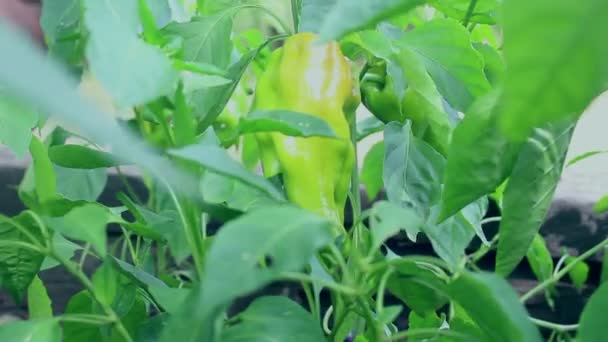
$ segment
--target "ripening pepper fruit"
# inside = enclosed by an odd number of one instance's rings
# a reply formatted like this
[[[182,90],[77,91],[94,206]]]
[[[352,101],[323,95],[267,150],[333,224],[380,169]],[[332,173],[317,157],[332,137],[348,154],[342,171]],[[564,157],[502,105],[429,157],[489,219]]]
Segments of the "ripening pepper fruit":
[[[361,98],[364,105],[372,114],[385,123],[396,121],[402,124],[406,120],[411,120],[413,133],[427,142],[443,155],[446,155],[451,128],[447,115],[442,109],[439,96],[434,103],[430,103],[427,98],[411,87],[407,88],[403,97],[400,101],[395,91],[393,81],[386,71],[386,65],[384,61],[376,61],[367,71],[361,81]]]
[[[315,42],[317,35],[310,33],[299,33],[286,39],[283,46],[273,51],[264,72],[258,80],[253,105],[253,110],[287,110],[314,115],[326,121],[338,138],[314,137],[290,137],[277,132],[259,133],[255,135],[258,142],[263,170],[266,177],[271,177],[281,173],[285,190],[288,198],[292,203],[333,220],[341,228],[343,224],[343,214],[350,183],[351,174],[355,159],[347,113],[358,105],[357,96],[353,96],[353,82],[349,63],[342,53],[337,42],[319,44]]]

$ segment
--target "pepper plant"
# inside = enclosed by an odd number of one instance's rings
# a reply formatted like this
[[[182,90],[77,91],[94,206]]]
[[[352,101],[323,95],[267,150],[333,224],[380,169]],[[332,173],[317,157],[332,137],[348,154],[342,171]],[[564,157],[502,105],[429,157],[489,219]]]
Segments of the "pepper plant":
[[[589,299],[578,321],[566,326],[531,316],[524,304],[535,297],[553,304],[560,300],[555,284],[568,274],[578,287],[585,284],[588,270],[584,261],[608,246],[608,239],[578,256],[565,255],[556,264],[539,231],[551,203],[577,120],[592,100],[608,88],[608,3],[604,0],[293,0],[289,1],[163,0],[43,0],[40,21],[47,49],[42,51],[8,23],[0,21],[0,141],[18,157],[32,157],[16,190],[25,209],[17,215],[0,219],[0,287],[29,310],[26,319],[0,325],[0,341],[542,341],[603,341],[608,332],[603,316],[608,300],[608,285],[601,284]],[[45,289],[44,274],[62,267],[82,287],[59,312]],[[514,269],[528,262],[539,283],[523,294],[508,282]],[[100,200],[110,172],[123,181],[122,191],[112,193],[112,204]],[[92,83],[108,98],[102,105],[81,91]],[[414,248],[396,250],[391,241],[407,241],[409,246],[430,245],[429,254]],[[270,284],[283,284],[291,295],[268,295]],[[374,137],[378,140],[365,155],[359,147]],[[492,268],[478,264],[487,255],[495,255]],[[141,181],[146,191],[137,190],[129,173]],[[488,215],[490,203],[497,208],[498,216]],[[234,303],[248,297],[247,305],[235,308]],[[596,206],[598,212],[606,209],[605,200]],[[490,223],[499,224],[498,232],[488,229]]]

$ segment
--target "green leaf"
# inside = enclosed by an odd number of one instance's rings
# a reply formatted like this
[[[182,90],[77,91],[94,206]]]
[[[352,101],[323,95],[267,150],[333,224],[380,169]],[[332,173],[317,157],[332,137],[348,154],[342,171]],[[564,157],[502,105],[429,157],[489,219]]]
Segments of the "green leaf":
[[[471,0],[433,0],[429,1],[431,5],[451,18],[461,21],[465,19],[468,10],[471,3]],[[474,9],[470,17],[470,22],[486,24],[496,24],[496,16],[495,11],[497,7],[497,0],[476,0]]]
[[[165,210],[159,213],[156,213],[140,206],[135,205],[136,210],[142,217],[146,227],[163,237],[167,242],[172,255],[178,263],[183,262],[191,253],[179,214],[176,210]]]
[[[608,330],[605,319],[605,308],[608,307],[608,283],[603,283],[590,297],[581,315],[579,324],[580,324],[576,338],[581,342],[599,342],[604,341]]]
[[[65,341],[102,341],[102,335],[98,326],[77,322],[68,321],[63,323],[63,335]],[[82,290],[71,297],[66,306],[65,314],[100,314],[98,307],[96,311],[96,304],[88,291]]]
[[[395,270],[391,275],[387,283],[387,289],[394,295],[405,303],[409,307],[418,314],[423,315],[434,311],[445,305],[448,301],[446,294],[448,290],[445,280],[429,268],[409,260],[397,259],[390,264]]]
[[[483,61],[471,43],[468,31],[459,23],[453,20],[445,19],[436,19],[421,25],[403,35],[400,43],[415,53],[425,64],[428,72],[435,82],[439,91],[452,107],[461,111],[466,111],[473,101],[490,90],[489,83],[485,77],[483,70]]]
[[[108,176],[105,169],[92,169],[88,170],[82,169],[73,169],[56,166],[54,168],[57,179],[57,193],[68,200],[75,201],[88,201],[92,202],[96,201],[103,191],[106,185],[108,178]]]
[[[40,20],[40,26],[44,33],[47,45],[55,45],[69,29],[71,27],[77,25],[80,19],[80,0],[56,0],[54,1],[43,1]]]
[[[82,58],[83,54],[83,45],[84,41],[81,26],[81,0],[55,0],[53,1],[43,1],[41,4],[40,25],[43,32],[46,44],[51,56],[73,67],[78,67],[77,71],[81,71]]]
[[[272,340],[281,341],[325,341],[325,337],[318,322],[312,317],[310,313],[288,298],[280,296],[266,296],[257,299],[244,311],[238,315],[239,323],[224,330],[222,334],[221,341],[226,342],[245,342],[243,341],[259,342]]]
[[[343,37],[349,33],[365,28],[370,28],[375,24],[398,14],[403,14],[425,2],[424,0],[389,0],[379,1],[367,0],[363,1],[337,0],[334,5],[329,8],[327,14],[321,23],[316,24],[320,26],[319,33],[323,41],[336,40]]]
[[[31,130],[35,127],[38,121],[38,114],[32,107],[4,93],[2,87],[0,87],[0,145],[4,145],[8,146],[17,158],[22,158],[28,150],[32,136]]]
[[[122,165],[115,156],[110,153],[94,149],[89,148],[85,146],[72,144],[65,145],[57,145],[49,147],[49,156],[53,163],[61,167],[77,169],[88,169],[107,168]]]
[[[320,28],[319,23],[322,23],[325,18],[336,4],[339,0],[300,0],[301,10],[300,22],[298,26],[296,26],[298,32],[311,32],[318,33]]]
[[[588,278],[589,274],[589,267],[584,261],[580,261],[575,264],[570,270],[568,274],[574,285],[577,289],[582,290]],[[576,258],[572,256],[567,256],[565,260],[565,264],[569,265],[575,262]]]
[[[77,92],[78,84],[53,59],[47,58],[29,42],[25,35],[0,21],[0,40],[12,48],[0,53],[0,81],[8,91],[37,107],[43,112],[52,114],[55,122],[69,126],[78,131],[81,136],[98,145],[108,147],[119,159],[137,164],[145,169],[154,178],[162,178],[185,197],[198,196],[197,181],[193,174],[182,169],[170,162],[167,157],[152,149],[122,125],[117,125],[112,115],[101,110]]]
[[[517,265],[526,254],[534,237],[544,220],[552,200],[554,192],[561,175],[569,143],[575,126],[570,122],[562,122],[557,124],[548,125],[544,128],[536,129],[533,135],[523,147],[514,168],[504,193],[502,217],[499,229],[500,236],[497,249],[496,266],[496,272],[503,275],[508,275]]]
[[[444,321],[442,318],[438,317],[436,312],[428,312],[422,315],[419,314],[412,310],[408,316],[408,329],[421,329],[430,328],[439,329]],[[422,340],[414,339],[414,341],[420,341]]]
[[[110,306],[117,295],[118,289],[119,274],[113,269],[113,264],[111,260],[106,260],[99,266],[91,277],[91,281],[93,284],[94,291],[98,299],[106,305]]]
[[[28,311],[29,315],[28,319],[45,319],[53,317],[52,305],[51,300],[48,295],[47,291],[41,279],[37,276],[35,276],[29,286],[27,291],[27,295]]]
[[[71,238],[84,241],[90,243],[100,255],[102,258],[105,257],[107,248],[107,241],[106,226],[109,222],[111,215],[109,211],[104,207],[100,205],[91,203],[76,207],[71,210],[63,217],[47,217],[45,220],[51,229]]]
[[[379,192],[384,186],[383,180],[384,160],[385,149],[384,148],[384,142],[382,141],[377,143],[369,150],[364,159],[362,169],[361,168],[360,180],[365,186],[368,198],[371,201],[376,198]]]
[[[504,97],[501,122],[504,132],[514,139],[525,141],[533,127],[542,127],[545,123],[577,118],[596,96],[607,88],[608,74],[608,66],[605,62],[608,50],[605,37],[608,30],[608,21],[604,20],[608,15],[608,2],[601,0],[588,0],[584,2],[541,0],[536,1],[520,0],[504,1],[503,11],[504,49],[505,60],[508,67],[504,84]],[[551,41],[551,45],[538,43]]]
[[[332,239],[332,223],[318,216],[298,208],[286,205],[264,208],[249,212],[227,223],[215,237],[206,257],[205,271],[200,284],[189,297],[179,313],[173,316],[160,341],[172,341],[178,336],[186,340],[201,340],[210,341],[217,337],[214,324],[233,299],[259,288],[281,277],[284,272],[291,272],[299,270],[310,261],[316,250],[328,244]],[[202,323],[195,326],[189,324],[192,320]]]
[[[278,202],[260,190],[233,178],[207,171],[203,174],[200,187],[204,201],[211,204],[220,204],[224,205],[228,208],[244,212],[263,206],[277,204]]]
[[[388,200],[403,207],[412,208],[423,218],[427,216],[430,208],[439,201],[441,193],[441,180],[445,159],[429,145],[413,136],[411,132],[411,121],[402,126],[396,122],[392,122],[386,125],[384,134],[385,154],[383,178]]]
[[[36,137],[32,137],[30,145],[30,152],[32,156],[35,184],[35,191],[39,201],[43,202],[57,198],[57,190],[56,179],[52,163],[49,158],[47,147]]]
[[[439,206],[432,207],[430,215],[422,230],[430,240],[435,252],[454,269],[458,268],[465,254],[465,250],[468,246],[475,235],[479,236],[482,241],[487,244],[487,240],[484,235],[481,225],[481,221],[487,212],[488,205],[488,201],[486,197],[482,198],[468,205],[459,212],[438,224],[436,223],[439,212]]]
[[[164,282],[150,274],[141,269],[134,266],[126,262],[116,258],[112,257],[113,262],[117,265],[118,269],[119,270],[137,283],[142,287],[148,288],[151,287],[165,287],[167,286]]]
[[[178,313],[180,309],[186,302],[187,297],[190,293],[190,290],[183,288],[172,288],[164,286],[151,286],[147,289],[152,295],[158,304],[168,313],[172,315]]]
[[[17,341],[40,342],[62,342],[62,331],[58,320],[50,319],[46,320],[33,320],[12,322],[0,325],[0,340],[5,341]]]
[[[263,177],[252,173],[241,164],[230,157],[224,149],[214,146],[204,146],[200,145],[191,145],[178,150],[173,150],[169,152],[172,155],[195,162],[216,173],[234,178],[258,189],[269,195],[273,199],[280,201],[284,199],[283,194],[269,181]]]
[[[554,269],[554,265],[552,257],[543,238],[540,234],[536,234],[526,255],[526,258],[536,278],[541,282],[551,278]],[[548,289],[553,290],[552,286]]]
[[[0,239],[3,243],[0,249],[0,286],[9,292],[16,302],[20,302],[27,290],[30,284],[38,272],[45,256],[37,251],[9,243],[12,242],[34,244],[43,244],[42,235],[39,228],[28,214],[23,213],[11,219],[3,217],[0,223]],[[37,241],[31,241],[24,232],[28,232]],[[16,227],[18,224],[23,231]]]
[[[160,49],[146,44],[137,37],[137,27],[139,23],[137,1],[111,0],[103,1],[91,0],[85,0],[84,22],[89,32],[86,53],[90,69],[95,77],[99,80],[120,106],[126,107],[143,104],[160,96],[167,95],[173,91],[177,77],[177,73],[173,68],[169,59],[162,53]]]
[[[179,83],[174,97],[175,109],[173,118],[174,122],[173,129],[173,134],[176,146],[180,147],[194,143],[196,139],[196,124],[193,116],[185,98],[183,83]]]
[[[497,275],[486,273],[473,273],[465,270],[456,280],[449,284],[449,296],[460,305],[485,334],[488,341],[542,341],[538,330],[529,319],[526,311],[513,288],[503,279]]]
[[[191,21],[183,23],[172,23],[168,25],[162,30],[165,35],[174,35],[182,38],[184,43],[183,60],[189,62],[200,62],[210,64],[221,68],[225,68],[229,65],[232,48],[230,42],[230,36],[232,25],[232,11],[222,11],[216,14],[193,18]]]
[[[566,167],[568,167],[572,165],[588,158],[599,154],[608,153],[608,150],[599,150],[597,151],[591,151],[583,153],[573,158],[569,161],[567,162]]]
[[[231,79],[233,83],[211,89],[205,92],[198,92],[193,95],[193,100],[198,116],[202,116],[202,120],[199,123],[198,127],[199,131],[203,131],[209,127],[218,117],[222,112],[230,99],[245,72],[249,65],[264,48],[270,43],[278,38],[274,37],[267,40],[255,49],[250,51],[242,56],[239,60],[228,68],[228,73],[227,78]]]
[[[53,236],[51,241],[52,247],[56,254],[57,254],[63,258],[68,260],[72,258],[77,250],[81,249],[82,247],[68,240],[59,233],[55,232]],[[54,259],[49,257],[46,257],[43,262],[40,269],[42,271],[43,271],[57,266],[61,264]]]
[[[601,199],[596,202],[593,208],[594,213],[599,214],[601,214],[607,211],[608,211],[608,194],[604,196]]]
[[[384,123],[376,118],[375,116],[371,116],[357,123],[357,133],[356,131],[357,142],[358,142],[371,135],[375,133],[383,131],[384,127]]]
[[[372,209],[371,218],[372,250],[379,248],[387,239],[404,229],[410,240],[415,242],[417,234],[421,231],[422,226],[424,222],[413,209],[403,208],[387,201],[381,201],[375,203]]]
[[[239,124],[239,129],[242,134],[262,132],[279,132],[287,136],[304,137],[309,137],[314,136],[335,138],[336,136],[332,129],[327,122],[327,121],[319,117],[309,114],[283,110],[259,110],[249,113],[246,118],[242,118]]]
[[[507,140],[500,132],[497,116],[494,109],[499,96],[499,92],[493,92],[478,100],[455,129],[453,133],[444,174],[445,185],[441,203],[440,222],[456,213],[464,207],[484,195],[493,192],[510,174],[517,157],[518,148]]]
[[[487,79],[493,87],[497,87],[500,83],[504,76],[506,69],[505,63],[503,58],[501,54],[495,48],[488,44],[482,43],[473,43],[474,48],[480,53],[483,59],[484,63],[484,73]]]

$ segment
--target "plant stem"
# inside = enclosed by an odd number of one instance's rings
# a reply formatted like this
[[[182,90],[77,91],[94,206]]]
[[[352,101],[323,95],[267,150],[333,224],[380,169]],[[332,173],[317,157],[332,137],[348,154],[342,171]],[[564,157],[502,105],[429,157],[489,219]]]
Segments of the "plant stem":
[[[122,172],[120,166],[116,166],[115,168],[119,177],[119,178],[125,187],[125,188],[127,192],[135,201],[141,205],[145,204],[144,203],[132,186],[126,177]]]
[[[301,3],[301,0],[291,0],[291,10],[293,25],[294,29],[294,33],[298,33],[299,23],[299,6],[297,5]]]
[[[562,332],[577,330],[579,326],[579,324],[574,324],[566,325],[554,323],[534,318],[530,317],[530,320],[536,325],[540,327],[547,328],[555,331]]]
[[[465,17],[463,20],[463,24],[465,27],[465,29],[468,25],[471,19],[478,0],[471,0],[469,4],[469,6],[465,15]]]
[[[384,306],[384,297],[387,283],[390,276],[393,272],[393,268],[389,268],[383,275],[380,281],[378,288],[376,302],[376,311],[378,314],[383,310]]]
[[[351,181],[351,199],[352,203],[351,206],[353,211],[352,216],[352,221],[357,223],[361,214],[361,199],[360,190],[359,171],[358,166],[357,145],[356,134],[357,130],[356,113],[350,113],[351,118],[350,123],[351,141],[353,146],[354,152],[354,165],[352,170]]]
[[[552,275],[552,277],[544,281],[523,295],[520,299],[523,304],[537,293],[542,291],[549,286],[555,283],[564,276],[574,267],[580,262],[583,261],[599,251],[602,248],[608,244],[608,239],[606,239],[601,242],[574,259],[570,264],[566,265],[563,269],[556,273]]]
[[[97,315],[91,314],[65,314],[57,317],[55,317],[59,320],[65,322],[70,322],[87,324],[96,325],[104,325],[109,324],[114,322],[106,316]]]
[[[78,266],[79,270],[83,270],[84,263],[89,252],[91,245],[91,244],[87,242],[85,245],[79,260]]]
[[[358,289],[347,286],[337,283],[325,280],[321,278],[313,277],[309,275],[300,273],[292,272],[281,272],[281,278],[288,280],[304,282],[316,282],[322,286],[347,295],[359,295],[359,291]]]
[[[65,259],[53,251],[48,255],[64,266],[67,271],[80,281],[93,298],[100,306],[110,321],[115,324],[117,331],[123,338],[127,342],[132,342],[133,340],[119,318],[115,311],[98,296],[92,283],[86,276],[85,274],[77,269],[71,261]]]
[[[301,282],[301,285],[304,291],[310,311],[315,319],[318,320],[320,319],[320,310],[317,306],[309,284],[305,282]]]
[[[233,8],[236,10],[239,8],[241,9],[248,8],[258,9],[261,10],[267,14],[275,20],[279,25],[285,34],[291,35],[292,31],[286,23],[275,13],[272,10],[261,5],[255,4],[245,4]]]
[[[323,317],[322,323],[322,327],[324,331],[327,335],[331,335],[332,334],[332,330],[329,327],[329,321],[333,312],[333,306],[330,306],[326,312]]]

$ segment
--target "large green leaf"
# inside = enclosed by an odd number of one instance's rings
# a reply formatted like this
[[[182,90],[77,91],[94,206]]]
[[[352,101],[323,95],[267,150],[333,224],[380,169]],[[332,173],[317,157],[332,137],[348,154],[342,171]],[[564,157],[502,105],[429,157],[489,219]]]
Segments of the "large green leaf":
[[[504,193],[503,202],[502,218],[499,230],[500,237],[497,250],[496,265],[496,271],[503,275],[508,275],[517,265],[526,254],[534,237],[544,220],[552,200],[554,192],[561,175],[569,143],[575,126],[570,122],[561,122],[536,129],[533,135],[522,148]]]
[[[452,216],[465,206],[484,195],[492,192],[508,177],[516,160],[517,154],[517,148],[500,131],[495,109],[499,96],[499,92],[493,92],[478,100],[471,108],[455,129],[453,133],[448,155],[444,178],[445,183],[444,192],[442,197],[440,221]]]
[[[508,70],[505,75],[502,126],[508,135],[519,140],[525,140],[533,127],[542,127],[544,123],[561,119],[578,117],[594,98],[608,87],[608,66],[605,62],[608,55],[608,45],[605,38],[608,33],[608,2],[601,0],[587,0],[582,2],[543,0],[532,1],[524,0],[512,0],[503,2],[504,55]]]
[[[66,199],[73,201],[95,201],[103,191],[106,185],[108,178],[108,176],[105,169],[93,169],[89,170],[65,168],[56,166],[54,168],[57,184],[57,193]]]
[[[28,214],[23,213],[11,219],[3,217],[0,223],[0,240],[2,243],[0,250],[0,286],[8,291],[18,303],[22,299],[32,281],[39,270],[45,255],[36,251],[16,245],[10,244],[12,242],[34,244],[43,244],[42,235],[39,228]],[[20,227],[31,234],[37,241],[30,241],[26,234],[17,228],[16,225],[20,225]]]
[[[269,181],[263,177],[252,173],[248,170],[240,163],[231,158],[225,150],[219,147],[211,146],[204,146],[199,144],[185,147],[181,149],[169,151],[172,155],[198,163],[207,169],[219,174],[235,178],[266,193],[272,198],[278,200],[282,200],[284,195]]]
[[[608,332],[608,327],[605,320],[605,310],[608,305],[608,283],[603,283],[593,294],[588,301],[580,317],[580,325],[577,336],[577,340],[581,342],[601,342],[605,340]]]
[[[410,260],[396,259],[390,264],[394,271],[389,278],[387,284],[387,289],[414,311],[421,315],[432,312],[440,308],[447,303],[448,299],[446,296],[447,290],[446,280],[424,265],[420,265]]]
[[[368,28],[383,20],[400,14],[404,14],[415,7],[424,3],[424,0],[383,0],[385,1],[369,0],[354,1],[348,0],[337,0],[334,5],[328,8],[328,12],[323,21],[317,24],[320,26],[319,33],[322,40],[332,40],[341,38],[347,34],[364,28]]]
[[[484,64],[480,55],[472,46],[468,31],[459,23],[453,20],[445,19],[436,19],[420,26],[411,31],[406,33],[400,41],[402,45],[414,52],[425,64],[428,72],[435,82],[439,91],[452,107],[464,112],[476,98],[489,91],[490,87],[483,70]]]
[[[53,317],[52,305],[51,300],[48,295],[47,291],[41,279],[37,276],[35,276],[29,286],[27,292],[27,298],[29,319],[45,319]]]
[[[177,73],[173,68],[170,61],[159,48],[148,45],[138,38],[137,31],[139,20],[137,2],[133,0],[109,0],[103,1],[87,0],[83,2],[85,7],[84,18],[85,24],[89,32],[86,54],[91,71],[118,104],[125,107],[143,104],[160,96],[170,94],[173,90],[177,77]]]
[[[336,138],[336,136],[331,127],[326,120],[310,114],[281,110],[259,110],[248,114],[245,118],[241,119],[239,126],[240,133],[273,132],[279,132],[287,136],[308,137],[315,136]]]
[[[230,54],[232,50],[230,42],[230,36],[232,25],[232,11],[222,11],[216,14],[193,18],[191,21],[182,23],[171,23],[163,29],[163,33],[167,35],[174,35],[183,38],[183,54],[182,56],[185,61],[207,63],[222,68],[226,68],[230,63]]]
[[[280,279],[285,272],[298,271],[309,262],[315,251],[332,241],[332,223],[320,217],[298,208],[287,205],[283,206],[263,208],[248,213],[224,225],[215,238],[207,255],[205,269],[200,285],[189,297],[182,309],[172,318],[160,341],[173,341],[177,338],[187,341],[196,341],[200,340],[211,341],[218,337],[215,326],[216,321],[234,298],[243,295],[261,287],[276,279]],[[189,322],[196,321],[200,323],[193,327]]]
[[[449,294],[451,298],[463,307],[466,312],[485,334],[488,341],[515,342],[523,341],[532,342],[542,340],[538,330],[529,319],[526,311],[513,288],[503,279],[496,275],[487,273],[473,273],[465,270],[456,280],[449,284]]]
[[[0,340],[5,341],[16,341],[39,342],[62,342],[62,334],[61,327],[58,320],[50,319],[44,320],[37,320],[19,321],[0,325]]]
[[[50,228],[70,238],[84,241],[90,243],[100,255],[101,257],[105,257],[107,248],[107,241],[106,226],[109,222],[112,214],[104,207],[95,203],[91,203],[76,207],[68,212],[64,217],[48,217],[45,219]]]
[[[318,32],[320,28],[319,23],[322,23],[325,18],[338,0],[299,0],[301,7],[301,15],[299,19],[298,32]]]
[[[38,114],[34,111],[32,107],[4,93],[2,87],[0,87],[0,145],[7,145],[18,158],[22,158],[26,153],[28,149],[32,135],[31,131],[36,125],[38,121]]]
[[[154,178],[161,178],[184,196],[198,196],[197,181],[193,175],[180,169],[166,158],[135,137],[130,131],[115,122],[109,113],[104,112],[76,92],[77,84],[54,60],[44,57],[42,53],[34,47],[24,34],[0,21],[0,40],[12,48],[0,53],[0,82],[4,85],[6,90],[37,107],[45,113],[51,113],[56,122],[70,126],[81,135],[97,145],[109,148],[120,159],[142,166]]]
[[[278,296],[274,297],[267,296],[259,298],[252,303],[247,309],[238,315],[239,323],[224,330],[222,334],[221,341],[226,342],[260,342],[272,340],[275,341],[301,341],[320,342],[326,340],[318,322],[311,315],[311,314],[299,305],[287,298]]]
[[[114,155],[103,151],[89,148],[85,146],[72,144],[67,144],[65,145],[61,145],[51,146],[49,149],[49,156],[54,164],[67,168],[82,169],[87,169],[106,168],[121,165],[121,164]]]
[[[388,200],[406,208],[412,208],[422,217],[426,218],[431,207],[439,201],[441,193],[441,181],[445,159],[430,146],[424,142],[414,137],[411,132],[411,124],[409,120],[403,127],[398,122],[392,122],[386,125],[384,134],[385,154],[383,178]]]

